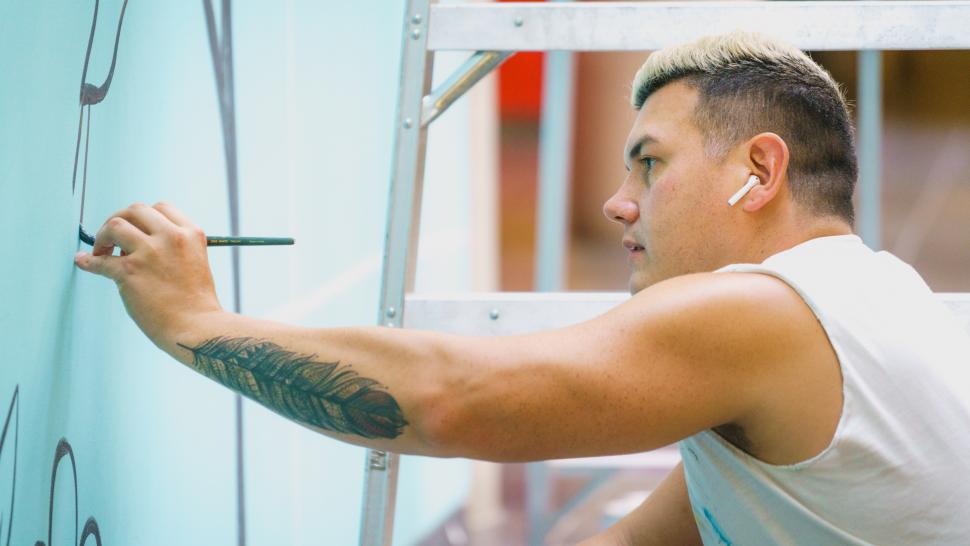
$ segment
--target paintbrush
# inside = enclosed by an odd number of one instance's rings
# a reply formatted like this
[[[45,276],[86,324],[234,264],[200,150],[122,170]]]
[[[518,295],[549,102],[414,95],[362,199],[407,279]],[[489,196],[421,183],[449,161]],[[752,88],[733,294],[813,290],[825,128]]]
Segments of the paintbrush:
[[[294,245],[294,238],[267,237],[244,237],[214,236],[207,236],[207,246],[214,246],[218,247],[227,246],[261,246]],[[87,233],[82,226],[79,225],[79,237],[81,241],[89,245],[93,246],[95,241],[95,237]]]

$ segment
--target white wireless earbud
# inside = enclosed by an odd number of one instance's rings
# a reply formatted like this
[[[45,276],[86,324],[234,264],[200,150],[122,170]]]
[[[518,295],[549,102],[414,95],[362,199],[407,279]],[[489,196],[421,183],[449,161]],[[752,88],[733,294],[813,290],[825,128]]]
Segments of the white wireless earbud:
[[[729,198],[728,202],[729,206],[733,206],[741,199],[755,186],[760,183],[760,178],[756,175],[751,175],[745,185]]]

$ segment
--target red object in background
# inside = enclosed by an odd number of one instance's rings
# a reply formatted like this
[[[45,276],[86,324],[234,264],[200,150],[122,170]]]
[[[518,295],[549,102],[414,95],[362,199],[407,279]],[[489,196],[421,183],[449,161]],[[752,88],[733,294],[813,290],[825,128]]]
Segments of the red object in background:
[[[542,83],[542,70],[545,53],[541,52],[518,52],[499,67],[499,90],[500,114],[502,119],[538,119],[540,111]]]
[[[502,64],[498,69],[499,87],[499,107],[501,119],[538,119],[540,114],[542,83],[542,76],[545,52],[518,52]],[[498,0],[503,3],[511,0]]]

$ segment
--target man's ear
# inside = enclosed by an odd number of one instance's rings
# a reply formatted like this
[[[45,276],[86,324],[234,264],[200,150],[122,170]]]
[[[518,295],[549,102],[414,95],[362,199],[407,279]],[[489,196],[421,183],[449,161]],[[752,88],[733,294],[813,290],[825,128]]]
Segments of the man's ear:
[[[760,183],[753,187],[743,200],[742,208],[747,212],[755,212],[769,204],[784,189],[788,182],[787,175],[787,169],[789,162],[789,151],[786,143],[778,134],[766,132],[755,136],[747,142],[747,158],[751,172],[760,178]]]

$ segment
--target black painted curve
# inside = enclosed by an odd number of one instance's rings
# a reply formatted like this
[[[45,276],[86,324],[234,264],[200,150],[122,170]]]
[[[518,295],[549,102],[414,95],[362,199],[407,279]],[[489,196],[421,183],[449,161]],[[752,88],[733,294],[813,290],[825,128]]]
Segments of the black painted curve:
[[[78,491],[77,466],[73,450],[70,444],[65,438],[61,438],[56,448],[52,467],[51,478],[47,543],[38,540],[35,546],[45,546],[53,544],[52,537],[53,526],[56,477],[60,464],[65,457],[69,458],[72,475],[74,494],[74,516],[75,532],[73,545],[84,546],[89,538],[93,537],[97,546],[102,544],[99,527],[94,517],[87,518],[79,539],[78,534]]]
[[[78,543],[78,505],[77,480],[76,463],[72,448],[65,438],[61,438],[56,448],[51,475],[48,530],[48,537],[47,544],[53,544],[52,537],[55,490],[57,471],[61,460],[64,456],[68,456],[71,464],[72,475],[74,490],[74,521],[75,533],[73,545]]]
[[[56,447],[51,472],[47,543],[41,540],[35,541],[35,546],[46,546],[52,544],[55,496],[55,488],[58,469],[63,459],[67,457],[70,462],[74,495],[74,514],[75,532],[73,545],[86,546],[88,538],[93,538],[96,546],[102,546],[99,526],[93,516],[87,518],[78,542],[78,491],[77,468],[75,457],[71,445],[65,438],[61,438]],[[0,458],[4,453],[13,421],[13,473],[10,497],[10,512],[7,521],[5,546],[10,545],[13,523],[17,470],[17,458],[19,439],[19,385],[17,385],[12,396],[0,435]],[[3,535],[2,522],[4,518],[0,512],[0,539]]]
[[[212,60],[221,120],[226,167],[230,228],[230,235],[238,237],[239,229],[238,168],[234,100],[234,78],[232,45],[231,0],[222,0],[221,15],[221,38],[216,28],[215,14],[212,0],[202,0],[210,51]],[[234,398],[235,406],[237,505],[237,526],[238,546],[246,546],[244,461],[243,436],[242,397],[237,393]],[[232,247],[231,257],[233,284],[233,310],[237,313],[241,312],[240,271],[239,247]]]
[[[101,102],[107,97],[115,71],[122,28],[127,7],[128,0],[124,1],[119,15],[111,63],[105,81],[99,86],[86,82],[87,76],[90,65],[90,60],[97,23],[100,4],[100,0],[95,0],[94,12],[85,57],[80,86],[79,99],[80,110],[75,154],[72,178],[72,195],[76,190],[76,183],[80,152],[81,137],[84,124],[84,111],[87,106],[87,125],[84,140],[85,145],[84,166],[82,177],[82,188],[80,221],[83,221],[87,176],[87,162],[90,139],[91,112],[90,107]]]
[[[13,472],[11,485],[10,500],[10,508],[5,545],[9,546],[13,524],[14,508],[16,485],[17,461],[17,457],[19,438],[19,384],[14,388],[14,394],[13,394],[4,423],[2,433],[0,433],[0,458],[3,455],[10,423],[16,408],[16,419],[14,420],[13,439]],[[3,516],[0,512],[0,538],[2,538],[3,532]]]

